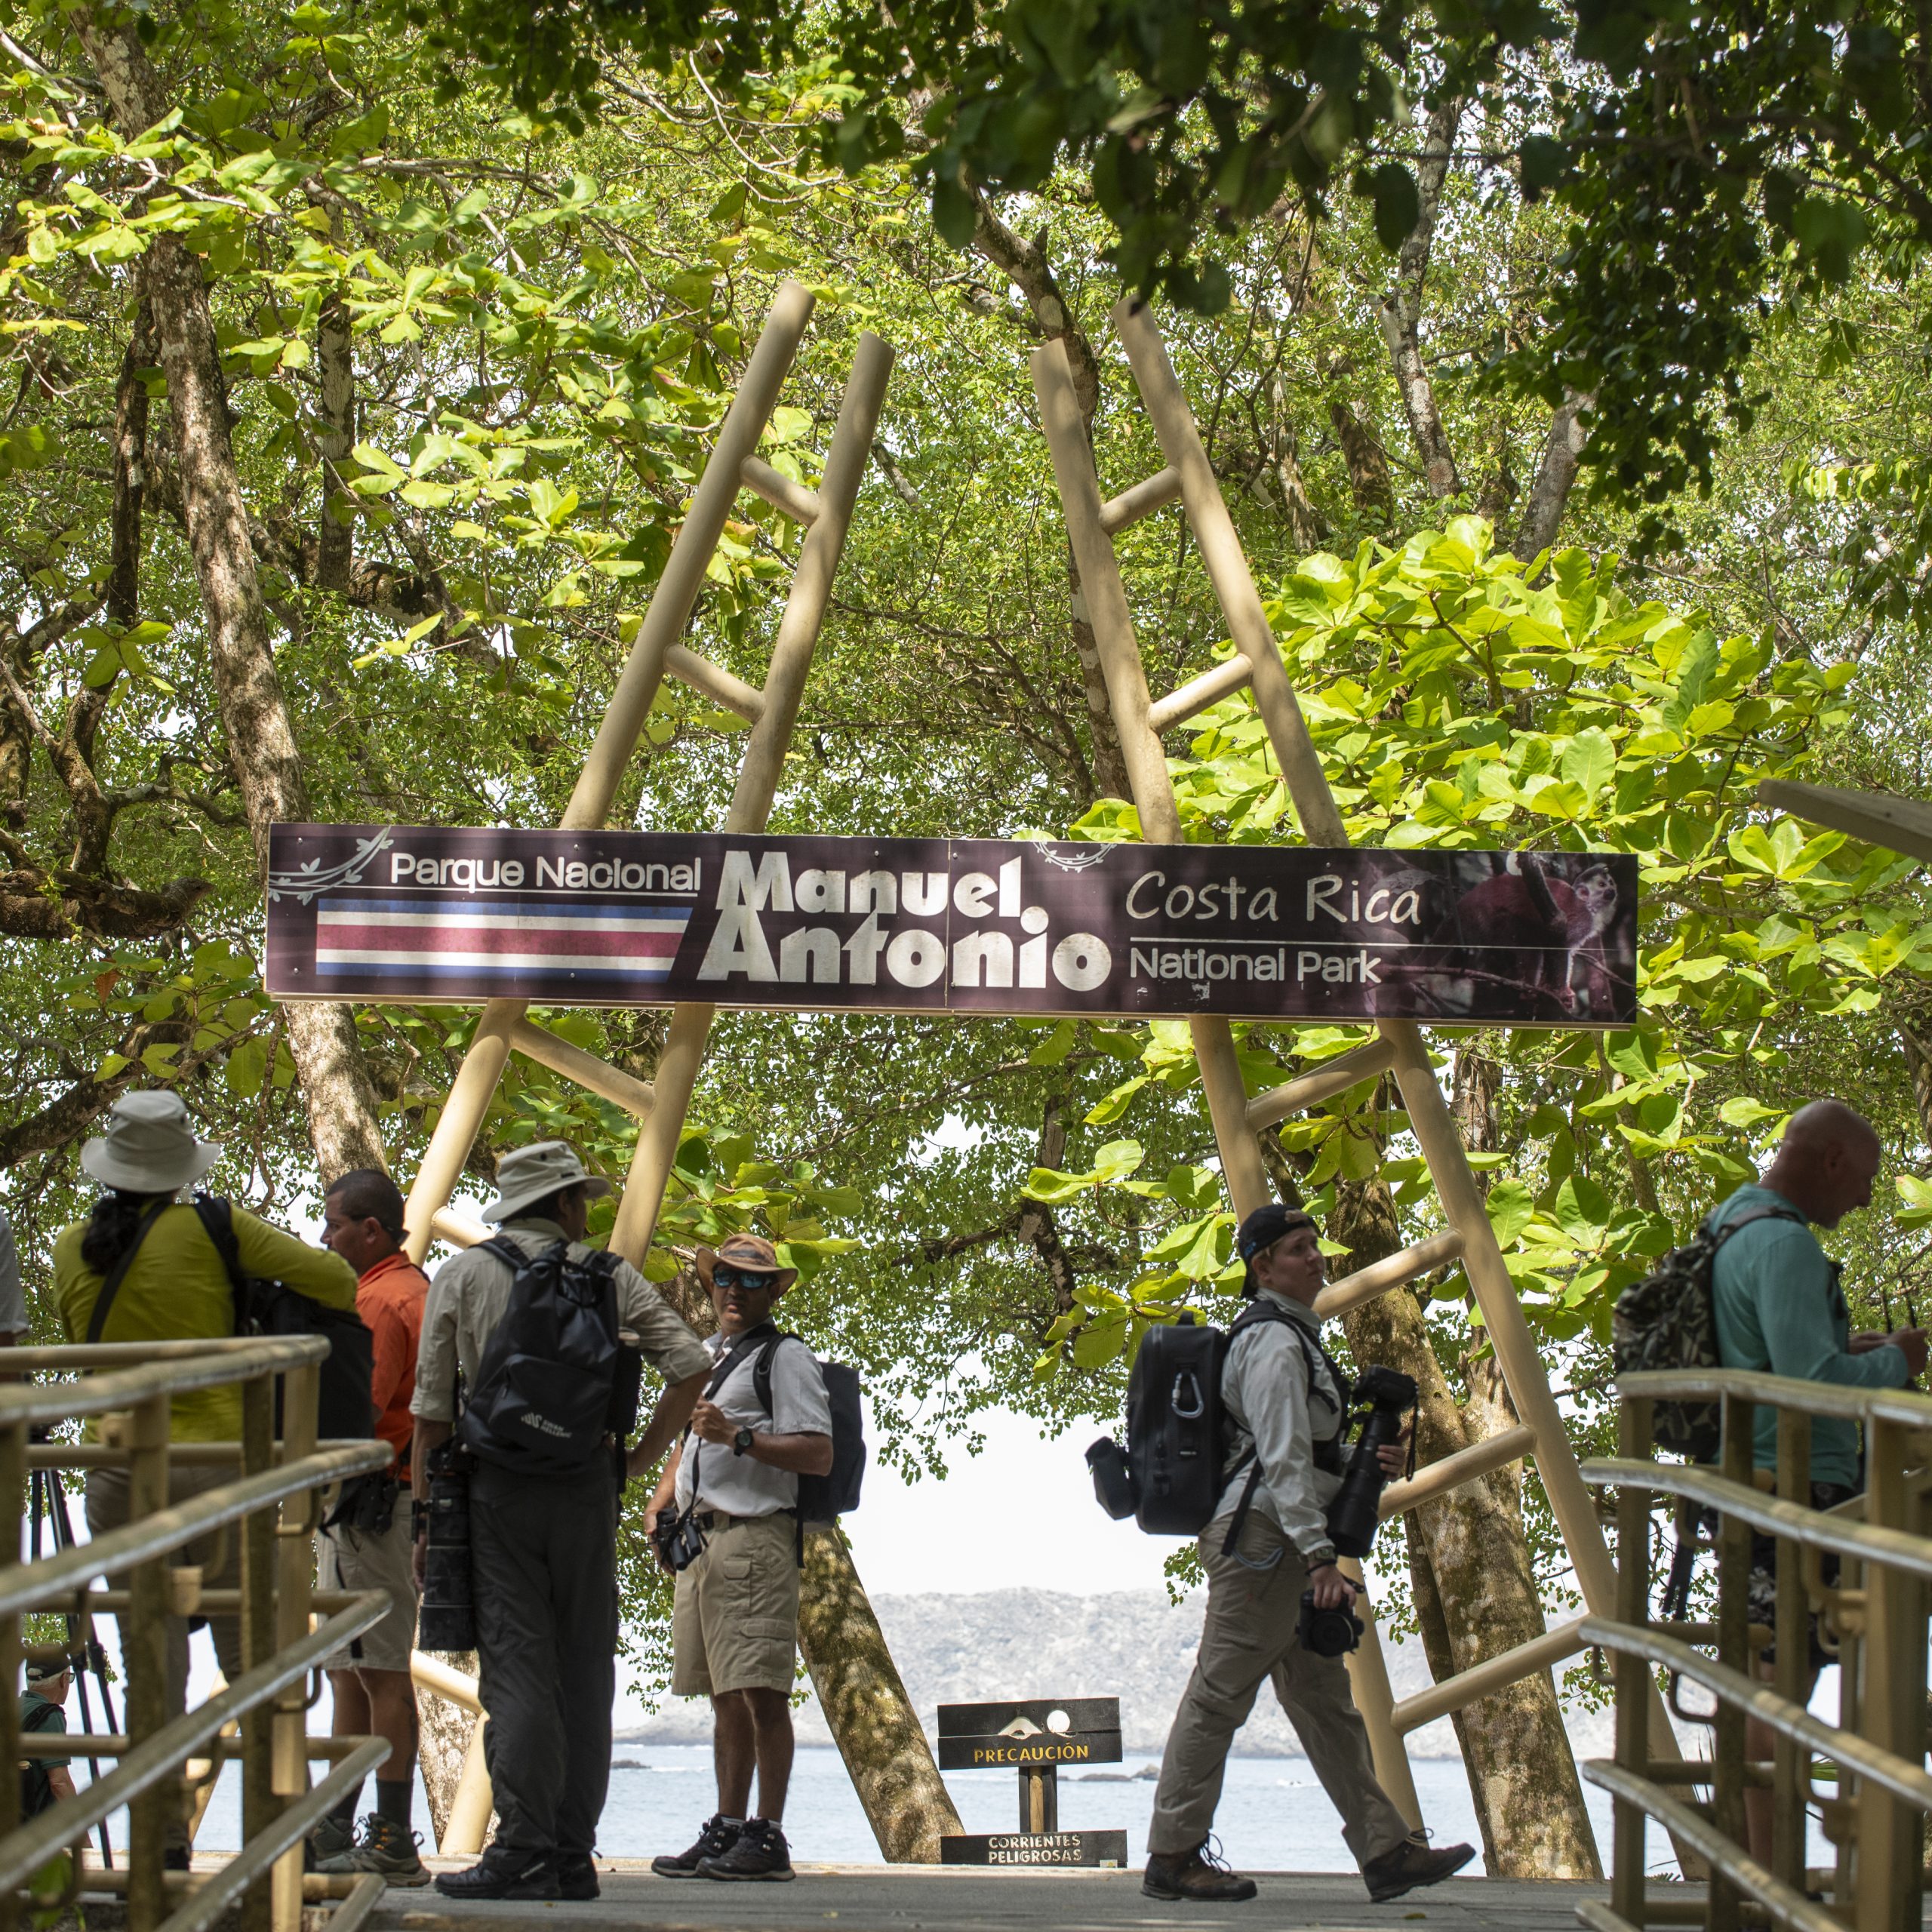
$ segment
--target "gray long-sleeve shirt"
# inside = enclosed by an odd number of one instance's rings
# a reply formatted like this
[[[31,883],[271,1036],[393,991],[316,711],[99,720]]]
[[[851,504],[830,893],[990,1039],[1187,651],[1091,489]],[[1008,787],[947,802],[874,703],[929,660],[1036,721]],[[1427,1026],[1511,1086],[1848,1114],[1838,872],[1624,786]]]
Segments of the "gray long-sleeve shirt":
[[[1343,1426],[1346,1395],[1312,1344],[1321,1326],[1311,1309],[1263,1290],[1263,1296],[1307,1332],[1312,1343],[1307,1348],[1282,1321],[1258,1322],[1233,1337],[1222,1374],[1223,1401],[1232,1423],[1230,1468],[1254,1444],[1261,1471],[1251,1508],[1272,1521],[1309,1562],[1334,1558],[1324,1517],[1341,1479],[1315,1468],[1315,1444],[1334,1439]],[[1251,1465],[1234,1469],[1223,1491],[1217,1521],[1235,1509],[1253,1469]]]

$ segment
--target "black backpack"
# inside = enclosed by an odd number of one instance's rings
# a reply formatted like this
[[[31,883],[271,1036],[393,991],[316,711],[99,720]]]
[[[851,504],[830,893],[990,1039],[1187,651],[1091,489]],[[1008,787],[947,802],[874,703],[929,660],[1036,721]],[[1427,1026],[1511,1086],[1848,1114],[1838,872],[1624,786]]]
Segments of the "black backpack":
[[[1127,1447],[1104,1438],[1087,1451],[1102,1506],[1118,1517],[1132,1513],[1142,1531],[1155,1535],[1197,1535],[1214,1518],[1228,1480],[1255,1460],[1252,1445],[1231,1468],[1226,1460],[1232,1425],[1223,1400],[1221,1378],[1233,1337],[1265,1322],[1287,1324],[1303,1348],[1312,1386],[1316,1355],[1327,1363],[1339,1390],[1346,1395],[1348,1380],[1303,1323],[1257,1297],[1225,1331],[1203,1321],[1196,1311],[1186,1309],[1175,1322],[1152,1327],[1143,1339],[1129,1378]],[[1229,1544],[1236,1541],[1260,1475],[1257,1463],[1237,1507]]]
[[[833,1460],[830,1470],[823,1475],[799,1475],[796,1513],[801,1527],[830,1524],[858,1507],[868,1451],[864,1436],[861,1385],[857,1371],[844,1363],[814,1357],[822,1378],[831,1414]],[[773,1414],[772,1362],[780,1346],[789,1340],[810,1349],[801,1337],[788,1331],[775,1334],[764,1346],[753,1365],[754,1390],[768,1417]]]
[[[20,1819],[24,1823],[48,1808],[56,1801],[49,1774],[49,1760],[35,1756],[21,1759]],[[65,1729],[63,1707],[48,1699],[35,1698],[35,1708],[23,1716],[19,1727],[23,1736]]]
[[[373,1336],[355,1310],[332,1308],[278,1281],[249,1276],[244,1270],[234,1230],[231,1204],[224,1198],[196,1194],[192,1204],[229,1277],[235,1306],[235,1334],[260,1336],[318,1334],[331,1344],[318,1377],[318,1434],[324,1440],[366,1439],[374,1435]],[[279,1383],[275,1427],[281,1432]],[[346,1489],[366,1481],[358,1477]]]
[[[620,1338],[617,1309],[615,1257],[600,1251],[574,1257],[570,1242],[558,1241],[531,1256],[500,1235],[479,1246],[515,1271],[508,1304],[483,1349],[459,1427],[461,1440],[478,1458],[498,1466],[534,1475],[561,1477],[580,1473],[610,1435],[622,1444],[635,1426],[641,1377],[641,1355]]]
[[[1713,1300],[1713,1266],[1718,1251],[1732,1235],[1755,1222],[1774,1217],[1806,1224],[1802,1216],[1766,1206],[1743,1214],[1715,1231],[1706,1218],[1690,1242],[1667,1254],[1649,1275],[1623,1290],[1614,1308],[1612,1321],[1613,1354],[1618,1376],[1647,1371],[1674,1371],[1721,1367]],[[1718,1403],[1658,1401],[1653,1406],[1653,1438],[1657,1447],[1700,1463],[1715,1461],[1721,1447],[1721,1407]]]

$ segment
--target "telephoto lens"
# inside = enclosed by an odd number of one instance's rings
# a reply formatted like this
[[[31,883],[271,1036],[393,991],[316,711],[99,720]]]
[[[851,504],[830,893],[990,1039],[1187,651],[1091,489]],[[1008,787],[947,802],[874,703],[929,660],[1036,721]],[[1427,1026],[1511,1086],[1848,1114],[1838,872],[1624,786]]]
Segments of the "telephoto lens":
[[[473,1609],[468,1473],[445,1467],[433,1472],[430,1483],[423,1592],[420,1604],[417,1644],[424,1651],[456,1652],[474,1650],[477,1642]]]
[[[1417,1401],[1417,1386],[1413,1377],[1378,1364],[1366,1369],[1357,1381],[1350,1399],[1367,1404],[1349,1464],[1326,1516],[1329,1538],[1339,1554],[1360,1559],[1369,1555],[1380,1521],[1380,1500],[1388,1478],[1380,1464],[1379,1450],[1401,1439],[1404,1415]]]

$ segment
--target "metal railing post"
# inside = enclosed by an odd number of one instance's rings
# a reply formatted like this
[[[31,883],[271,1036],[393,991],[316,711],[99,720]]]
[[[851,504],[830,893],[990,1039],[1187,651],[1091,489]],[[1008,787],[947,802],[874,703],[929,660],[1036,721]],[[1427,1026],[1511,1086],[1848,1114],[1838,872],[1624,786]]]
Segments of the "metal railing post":
[[[300,1492],[281,1505],[274,1615],[276,1649],[283,1650],[309,1635],[318,1491]],[[281,1810],[308,1790],[306,1682],[298,1680],[276,1697],[272,1720],[272,1788]],[[320,1364],[312,1362],[287,1371],[283,1378],[281,1461],[297,1463],[314,1452],[317,1440]],[[271,1922],[274,1932],[302,1932],[303,1850],[299,1841],[275,1863],[271,1877]]]
[[[266,1663],[275,1650],[275,1512],[263,1509],[250,1513],[240,1527],[241,1651],[245,1671]],[[271,1761],[272,1713],[265,1705],[251,1710],[241,1720],[243,1841],[253,1841],[278,1817],[282,1807],[275,1792]],[[263,1472],[274,1465],[273,1420],[275,1378],[261,1375],[242,1385],[242,1472],[245,1476]],[[270,1885],[257,1882],[245,1893],[239,1908],[242,1932],[270,1932],[272,1911]]]
[[[134,1566],[129,1576],[130,1613],[118,1619],[127,1684],[122,1704],[130,1741],[136,1746],[160,1729],[174,1713],[169,1681],[168,1558],[160,1554]],[[162,1782],[137,1795],[130,1804],[128,1915],[131,1932],[153,1932],[165,1915],[165,1857],[171,1830],[183,1823],[182,1789],[177,1783]],[[127,1417],[125,1441],[128,1453],[127,1518],[134,1524],[168,1506],[171,1398],[163,1393],[144,1400]]]
[[[1718,1564],[1718,1656],[1720,1663],[1744,1674],[1750,1672],[1749,1586],[1752,1554],[1752,1529],[1748,1523],[1728,1510],[1721,1512],[1717,1540]],[[1713,1815],[1718,1829],[1734,1842],[1745,1841],[1745,1713],[1731,1700],[1719,1700],[1714,1725],[1712,1793]],[[1749,1487],[1753,1482],[1755,1409],[1751,1403],[1728,1395],[1724,1397],[1721,1469],[1726,1481]],[[1740,1894],[1721,1872],[1712,1872],[1709,1932],[1734,1932],[1739,1923]]]
[[[1779,1694],[1796,1705],[1807,1703],[1810,1677],[1810,1615],[1801,1547],[1794,1538],[1781,1535],[1777,1540],[1777,1601],[1774,1636],[1774,1684]],[[1772,1870],[1781,1881],[1801,1891],[1805,1887],[1809,1754],[1793,1739],[1779,1731],[1774,1744]],[[1810,1501],[1811,1421],[1803,1412],[1781,1408],[1778,1413],[1778,1495],[1783,1500],[1807,1506]]]
[[[0,1838],[12,1832],[20,1823],[20,1785],[11,1768],[19,1763],[20,1706],[14,1687],[20,1680],[22,1654],[20,1617],[11,1613],[0,1619],[0,1748],[9,1770],[0,1783]],[[23,1422],[0,1431],[0,1519],[11,1520],[15,1526],[10,1560],[20,1561],[23,1523],[26,1503],[28,1429]],[[0,1887],[0,1932],[17,1932],[20,1920],[19,1900],[12,1887]]]
[[[1651,1582],[1651,1495],[1647,1491],[1626,1484],[1617,1490],[1616,1505],[1618,1619],[1633,1628],[1648,1626]],[[1615,1761],[1631,1775],[1647,1779],[1650,1774],[1650,1669],[1643,1657],[1620,1651],[1613,1666],[1616,1701]],[[1647,1817],[1641,1807],[1619,1794],[1613,1802],[1612,1908],[1629,1924],[1641,1926],[1644,1922]],[[1652,1452],[1651,1404],[1640,1398],[1624,1398],[1619,1409],[1620,1454],[1628,1460],[1648,1461]]]

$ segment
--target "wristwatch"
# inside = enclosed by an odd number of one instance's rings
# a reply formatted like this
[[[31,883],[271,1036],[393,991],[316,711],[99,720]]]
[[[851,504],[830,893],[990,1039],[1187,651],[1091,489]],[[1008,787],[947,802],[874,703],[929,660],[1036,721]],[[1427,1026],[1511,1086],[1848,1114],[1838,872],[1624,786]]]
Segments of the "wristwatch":
[[[734,1455],[741,1457],[750,1451],[755,1440],[755,1432],[749,1427],[742,1427],[737,1432],[733,1439]]]

